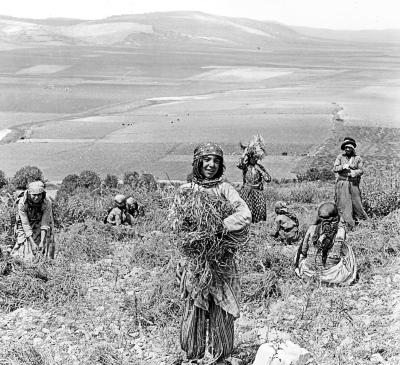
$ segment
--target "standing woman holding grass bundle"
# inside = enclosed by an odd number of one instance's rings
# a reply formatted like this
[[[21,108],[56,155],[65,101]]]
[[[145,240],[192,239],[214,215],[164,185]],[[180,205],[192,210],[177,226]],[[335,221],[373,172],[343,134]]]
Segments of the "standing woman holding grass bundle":
[[[177,276],[180,283],[181,295],[185,300],[180,339],[182,349],[186,352],[189,363],[194,364],[205,355],[207,331],[208,330],[209,350],[213,357],[212,364],[226,364],[225,359],[230,356],[233,350],[234,332],[234,321],[240,315],[239,300],[240,292],[237,268],[234,259],[234,249],[225,255],[230,258],[224,262],[223,275],[211,278],[207,286],[202,286],[194,280],[196,274],[192,263],[188,262],[178,265]],[[224,171],[223,150],[219,145],[210,142],[201,144],[194,149],[193,168],[193,176],[191,182],[181,186],[180,191],[182,196],[185,192],[202,192],[207,196],[211,196],[230,203],[234,212],[223,219],[220,243],[226,237],[235,237],[235,243],[247,240],[247,229],[251,222],[251,214],[247,205],[240,197],[237,191],[228,183],[222,180]]]
[[[265,155],[265,146],[264,141],[260,135],[255,135],[251,140],[247,146],[241,145],[243,152],[238,164],[238,168],[242,170],[243,178],[243,185],[240,191],[240,195],[248,205],[251,211],[253,224],[262,221],[266,221],[266,201],[263,190],[263,182],[271,182],[271,177],[265,169],[259,162]]]

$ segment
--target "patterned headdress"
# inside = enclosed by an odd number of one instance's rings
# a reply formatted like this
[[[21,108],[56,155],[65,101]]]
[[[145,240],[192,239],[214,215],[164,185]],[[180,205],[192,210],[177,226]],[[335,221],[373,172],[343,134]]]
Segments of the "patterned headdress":
[[[223,152],[222,148],[218,144],[211,142],[205,142],[207,143],[202,143],[196,147],[194,151],[193,162],[193,176],[191,181],[195,183],[204,187],[209,188],[218,185],[222,181],[223,177],[224,168],[223,161]],[[212,180],[206,179],[203,175],[201,171],[202,165],[202,158],[209,155],[213,155],[219,157],[221,161],[220,169],[217,174]]]
[[[194,155],[193,160],[195,161],[202,157],[206,156],[207,155],[214,155],[219,157],[223,160],[223,152],[222,148],[218,144],[211,142],[205,142],[207,143],[202,143],[197,146],[194,151]]]

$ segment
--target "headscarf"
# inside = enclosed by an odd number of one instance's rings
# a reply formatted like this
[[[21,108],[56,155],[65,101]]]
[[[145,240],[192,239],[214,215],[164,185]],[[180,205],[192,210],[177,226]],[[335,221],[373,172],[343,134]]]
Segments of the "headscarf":
[[[277,201],[274,207],[277,214],[282,214],[286,216],[295,222],[298,227],[299,223],[298,219],[294,213],[288,211],[288,210],[286,202],[282,201]]]
[[[28,184],[27,195],[26,202],[27,200],[28,205],[35,208],[35,209],[39,209],[41,207],[45,194],[44,183],[41,181],[35,181]],[[39,202],[34,202],[31,197],[31,194],[35,195],[42,194],[42,198]]]
[[[193,160],[194,161],[198,159],[207,155],[214,155],[220,157],[223,161],[223,152],[222,148],[218,144],[211,142],[205,142],[207,143],[202,143],[197,146],[194,151],[194,155]]]
[[[192,180],[194,183],[206,188],[213,187],[217,185],[222,181],[224,168],[223,163],[223,152],[222,148],[218,144],[211,142],[207,142],[198,145],[194,150],[193,163],[192,162],[193,170],[193,175]],[[213,155],[219,157],[220,161],[220,167],[214,179],[207,179],[203,176],[202,171],[203,156],[204,157],[209,155]]]
[[[117,194],[114,198],[114,201],[118,207],[122,207],[125,206],[126,200],[126,199],[125,195],[121,194]]]
[[[318,210],[318,215],[316,223],[317,226],[313,238],[313,243],[318,247],[318,252],[322,252],[322,262],[324,266],[327,260],[327,256],[329,251],[333,246],[335,237],[337,233],[339,224],[339,216],[337,206],[333,203],[323,203]],[[321,243],[320,239],[324,234],[324,237]]]
[[[34,181],[28,184],[28,193],[36,195],[45,192],[44,185],[42,181]]]

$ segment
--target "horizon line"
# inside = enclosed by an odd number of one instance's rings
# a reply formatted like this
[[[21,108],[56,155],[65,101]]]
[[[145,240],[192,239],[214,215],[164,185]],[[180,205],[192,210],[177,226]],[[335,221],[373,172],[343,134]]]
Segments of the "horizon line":
[[[400,27],[398,28],[364,28],[360,29],[338,28],[331,28],[317,27],[305,25],[297,25],[284,23],[280,21],[275,20],[271,20],[263,19],[265,20],[256,19],[248,17],[230,16],[215,14],[202,11],[190,10],[173,10],[169,11],[155,11],[140,13],[128,13],[114,14],[104,17],[95,18],[91,19],[83,18],[65,17],[61,16],[47,17],[32,17],[17,16],[5,14],[0,14],[0,18],[5,17],[22,20],[56,20],[56,19],[73,20],[87,22],[105,20],[109,18],[115,17],[132,16],[142,15],[157,14],[180,13],[198,13],[205,14],[210,16],[227,18],[232,19],[244,19],[259,22],[274,23],[282,25],[289,27],[299,27],[311,29],[332,31],[347,32],[353,32],[374,31],[378,32],[393,31],[400,31]]]

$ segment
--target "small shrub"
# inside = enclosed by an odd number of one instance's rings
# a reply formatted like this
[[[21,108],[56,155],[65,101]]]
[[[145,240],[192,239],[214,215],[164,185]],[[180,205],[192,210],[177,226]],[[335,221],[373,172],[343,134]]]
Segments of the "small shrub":
[[[85,170],[80,173],[79,178],[79,187],[86,189],[93,190],[99,188],[101,184],[101,180],[99,176],[94,172],[89,170]]]
[[[63,191],[67,193],[68,194],[73,194],[79,186],[79,176],[76,174],[72,174],[68,175],[63,179],[61,184],[60,191]]]
[[[4,172],[1,169],[0,172],[0,189],[1,189],[8,184],[8,182]]]
[[[68,195],[60,196],[53,204],[54,219],[57,227],[63,226],[64,227],[75,223],[79,223],[91,218],[102,222],[106,214],[107,210],[112,204],[112,197],[101,197],[95,194],[94,197],[86,191],[81,191],[75,195],[69,196]]]
[[[137,183],[137,187],[143,189],[147,191],[153,191],[157,190],[157,182],[155,178],[152,174],[145,173],[140,176],[138,181]]]
[[[16,172],[12,180],[12,184],[19,189],[26,189],[28,184],[31,182],[36,181],[40,181],[44,182],[44,177],[42,172],[38,167],[32,166],[25,166]]]
[[[107,174],[106,178],[104,179],[104,183],[105,187],[112,188],[117,188],[118,184],[118,177],[115,175],[113,175]]]
[[[72,225],[66,230],[60,233],[58,240],[59,244],[59,255],[65,260],[69,262],[74,262],[83,261],[92,263],[104,258],[113,252],[112,246],[110,244],[114,238],[111,229],[112,227],[103,224],[103,223],[92,220],[89,220],[84,223],[77,223]]]
[[[136,187],[139,179],[139,173],[135,172],[126,172],[125,174],[124,172],[123,183],[126,185],[128,185],[132,187]]]
[[[362,222],[355,233],[349,232],[348,239],[353,248],[357,262],[359,273],[365,275],[372,275],[374,267],[387,265],[388,261],[392,258],[400,254],[400,211],[398,210],[381,219],[374,218],[368,221]]]
[[[389,177],[382,177],[377,181],[371,178],[367,178],[363,180],[362,185],[363,206],[369,216],[374,216],[376,217],[385,216],[394,211],[400,208],[400,180],[389,175]]]
[[[296,175],[297,179],[299,182],[306,181],[333,181],[335,178],[335,174],[330,169],[326,168],[319,169],[317,168],[310,168],[304,173],[299,173]]]

